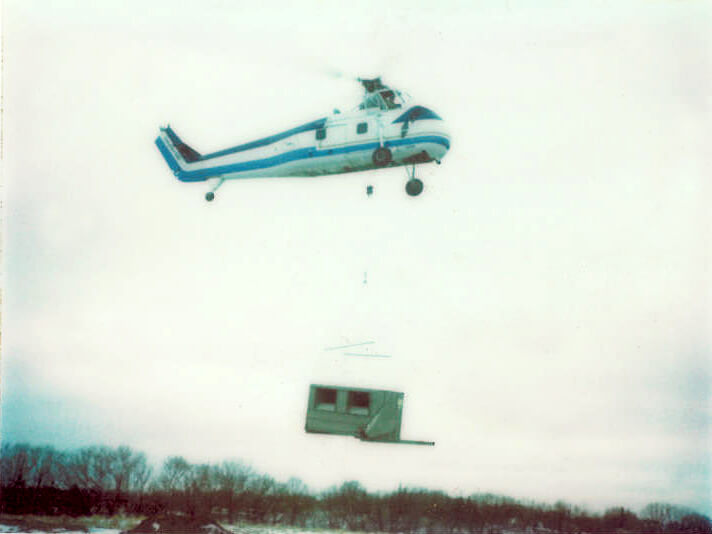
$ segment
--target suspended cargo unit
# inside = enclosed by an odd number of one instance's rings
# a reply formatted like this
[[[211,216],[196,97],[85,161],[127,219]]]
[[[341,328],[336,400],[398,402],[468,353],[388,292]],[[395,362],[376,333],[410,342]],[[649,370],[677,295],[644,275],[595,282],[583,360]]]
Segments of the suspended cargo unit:
[[[401,440],[400,435],[404,393],[392,391],[323,385],[311,385],[309,395],[305,428],[305,432],[354,436],[364,441],[426,445],[434,445],[435,442],[406,440]]]

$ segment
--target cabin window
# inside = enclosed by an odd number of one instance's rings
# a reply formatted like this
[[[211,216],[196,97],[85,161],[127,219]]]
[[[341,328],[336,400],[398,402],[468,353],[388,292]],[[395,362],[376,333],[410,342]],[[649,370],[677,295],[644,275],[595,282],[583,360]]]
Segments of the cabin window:
[[[357,134],[361,134],[366,133],[368,129],[368,125],[366,122],[362,122],[357,125]]]
[[[322,140],[326,138],[326,129],[324,128],[318,128],[316,131],[316,139],[318,140]]]
[[[358,415],[369,415],[370,399],[370,395],[368,392],[350,391],[348,393],[347,409],[348,413]]]
[[[336,411],[336,406],[337,392],[335,389],[321,388],[316,389],[315,407],[317,410],[330,411]]]

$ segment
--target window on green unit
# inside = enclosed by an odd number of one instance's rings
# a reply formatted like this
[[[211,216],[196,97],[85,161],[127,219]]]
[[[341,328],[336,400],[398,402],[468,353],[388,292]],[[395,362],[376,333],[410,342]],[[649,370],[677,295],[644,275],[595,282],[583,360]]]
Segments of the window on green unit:
[[[348,413],[358,415],[369,415],[370,399],[370,395],[368,392],[350,391],[348,393],[347,409]]]
[[[336,411],[336,406],[337,392],[335,389],[325,388],[317,388],[315,396],[315,407],[317,410],[330,411]]]
[[[366,133],[368,129],[368,125],[366,122],[362,122],[357,125],[357,134],[361,134]]]
[[[318,128],[316,131],[316,139],[318,140],[322,140],[326,138],[326,129],[324,128]]]

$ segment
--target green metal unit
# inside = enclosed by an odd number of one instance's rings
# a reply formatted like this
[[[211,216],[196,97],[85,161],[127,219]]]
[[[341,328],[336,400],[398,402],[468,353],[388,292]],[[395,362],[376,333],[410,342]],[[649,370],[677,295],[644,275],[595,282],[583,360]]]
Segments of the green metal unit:
[[[434,445],[434,442],[401,440],[400,433],[404,393],[400,392],[324,385],[311,385],[310,389],[305,428],[306,432],[354,436],[364,441],[428,445]]]

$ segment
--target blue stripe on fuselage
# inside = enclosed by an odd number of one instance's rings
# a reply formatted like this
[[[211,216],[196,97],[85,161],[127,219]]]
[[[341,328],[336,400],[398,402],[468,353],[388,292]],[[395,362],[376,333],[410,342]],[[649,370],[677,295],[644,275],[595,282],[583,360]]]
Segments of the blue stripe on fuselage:
[[[313,147],[298,149],[281,154],[272,157],[189,171],[174,167],[175,159],[164,145],[160,137],[156,143],[179,180],[186,182],[204,181],[211,177],[238,172],[267,168],[302,159],[317,157],[324,157],[339,154],[343,154],[366,150],[374,150],[379,146],[379,142],[374,142],[328,149],[319,150]],[[449,149],[450,145],[449,141],[446,137],[434,135],[401,139],[397,139],[385,142],[384,146],[395,146],[406,145],[423,142],[430,142],[440,144]]]
[[[317,120],[268,137],[212,153],[201,156],[200,160],[205,160],[256,148],[268,145],[296,134],[308,131],[316,130],[323,127],[326,122],[326,118],[322,118]]]
[[[173,170],[174,174],[178,175],[182,171],[177,161],[173,155],[159,136],[155,141],[155,143],[159,149],[169,167]]]

